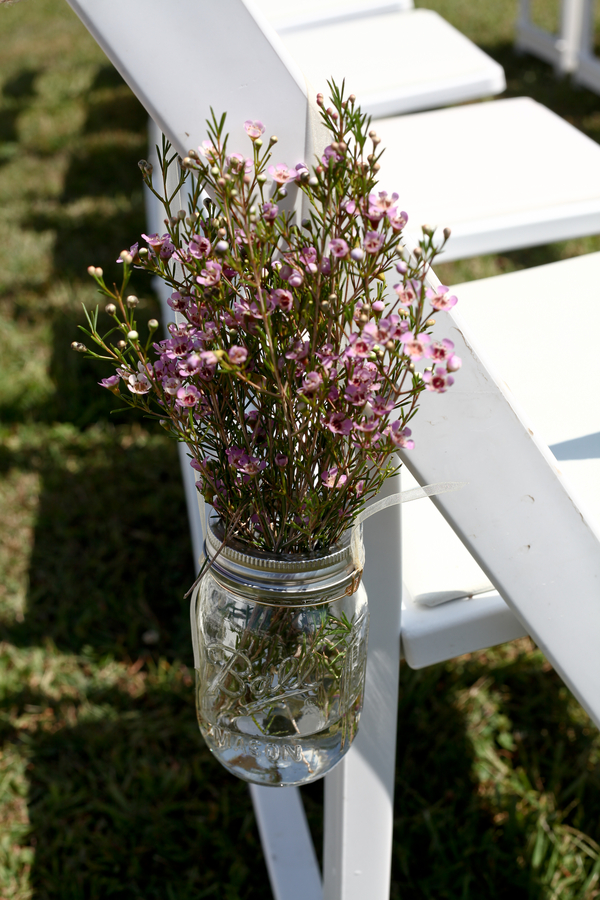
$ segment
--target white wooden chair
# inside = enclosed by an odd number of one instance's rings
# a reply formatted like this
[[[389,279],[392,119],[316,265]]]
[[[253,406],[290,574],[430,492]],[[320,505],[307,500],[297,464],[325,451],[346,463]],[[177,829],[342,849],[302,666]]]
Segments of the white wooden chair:
[[[577,0],[578,5],[581,6],[581,10],[577,66],[573,74],[573,80],[577,83],[589,88],[597,93],[600,93],[600,61],[594,54],[595,22],[594,10],[595,4],[594,0]]]
[[[402,207],[409,212],[409,234],[424,223],[452,227],[452,235],[443,256],[445,261],[547,243],[600,232],[600,146],[545,107],[528,98],[514,98],[381,120],[375,126],[386,150],[381,160],[380,183],[398,190],[398,172],[406,173],[400,185]]]
[[[453,480],[469,482],[462,492],[440,496],[435,502],[527,632],[532,635],[596,721],[600,721],[600,665],[596,651],[600,606],[597,601],[600,575],[600,545],[543,445],[539,444],[516,407],[475,350],[458,317],[445,315],[444,334],[449,330],[464,364],[458,384],[444,397],[426,395],[418,426],[418,443],[405,462],[420,483]],[[347,758],[326,778],[326,837],[323,891],[296,791],[252,790],[276,900],[365,900],[385,900],[389,893],[396,700],[400,625],[400,516],[397,507],[366,523],[365,534],[370,566],[364,576],[371,600],[372,626],[364,718],[359,736]],[[122,27],[122,7],[112,0],[97,4],[72,0],[72,4],[150,112],[181,153],[200,142],[209,101],[217,109],[228,109],[232,146],[243,139],[242,122],[252,116],[277,125],[281,158],[290,163],[310,158],[321,137],[311,127],[304,81],[274,36],[260,26],[244,5],[227,0],[216,10],[188,4],[185,30],[173,16],[149,16],[147,5],[135,0],[127,15],[138,15],[135,33]],[[223,72],[222,46],[215,38],[223,21],[227,22],[227,49],[239,63],[227,84],[221,77],[207,97],[196,97],[191,119],[189,93],[178,88],[195,68],[196,34],[211,33],[214,39],[203,46],[202,70]],[[165,46],[177,47],[177,54],[169,54],[172,68],[157,65]]]
[[[584,26],[586,0],[561,0],[559,33],[551,33],[534,24],[532,20],[530,0],[520,0],[519,15],[516,25],[515,47],[518,51],[531,53],[553,65],[557,74],[562,75],[573,73],[578,68],[581,45],[582,33]]]
[[[404,11],[395,11],[330,23],[318,23],[291,31],[280,32],[281,42],[311,85],[323,90],[331,76],[340,84],[343,78],[360,99],[363,110],[377,118],[445,106],[497,94],[506,89],[503,68],[435,12],[425,8]]]

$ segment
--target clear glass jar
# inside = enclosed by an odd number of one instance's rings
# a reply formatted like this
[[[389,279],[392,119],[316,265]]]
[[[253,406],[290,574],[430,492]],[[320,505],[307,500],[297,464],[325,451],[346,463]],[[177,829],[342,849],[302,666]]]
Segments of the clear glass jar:
[[[201,732],[211,751],[230,772],[249,782],[275,786],[300,785],[321,777],[342,759],[356,735],[363,700],[368,628],[367,595],[352,561],[349,537],[322,554],[278,555],[247,551],[247,547],[232,541],[221,550],[223,531],[217,519],[211,520],[205,550],[213,563],[199,584],[195,617],[200,662],[196,674],[196,709]]]

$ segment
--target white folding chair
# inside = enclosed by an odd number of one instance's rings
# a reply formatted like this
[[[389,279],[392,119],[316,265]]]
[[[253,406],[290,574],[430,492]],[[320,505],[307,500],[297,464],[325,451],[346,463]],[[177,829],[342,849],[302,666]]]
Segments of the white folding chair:
[[[514,98],[450,109],[432,111],[378,121],[375,126],[386,150],[381,160],[380,184],[401,191],[400,202],[410,215],[408,233],[414,235],[423,223],[451,227],[453,233],[443,255],[444,261],[553,242],[600,232],[600,145],[530,98]]]
[[[449,480],[469,482],[463,491],[438,497],[437,505],[526,630],[532,635],[596,721],[600,720],[600,666],[595,649],[600,613],[597,597],[600,574],[600,545],[543,446],[538,445],[516,408],[476,353],[458,318],[447,314],[444,335],[448,329],[464,362],[459,383],[443,398],[426,394],[419,421],[419,441],[406,463],[420,483]],[[180,17],[148,15],[147,1],[131,0],[129,14],[136,17],[136,32],[122,28],[122,6],[115,1],[71,0],[74,7],[176,148],[183,154],[202,139],[209,104],[230,112],[231,147],[243,139],[242,120],[252,116],[277,125],[282,156],[290,164],[310,158],[321,137],[311,122],[304,81],[274,34],[262,28],[239,0],[224,0],[218,10],[179,0],[186,11],[186,28],[180,28]],[[389,892],[394,746],[399,639],[400,554],[399,511],[395,508],[370,521],[365,529],[370,568],[364,573],[372,608],[372,630],[364,718],[359,736],[345,760],[326,780],[326,836],[323,897],[327,900],[385,900]],[[252,790],[276,900],[321,898],[319,879],[296,792],[292,789],[274,794],[266,787]],[[206,96],[195,96],[191,113],[188,93],[178,88],[195,68],[198,35],[207,33],[214,37],[203,45],[202,71],[221,73]],[[226,47],[239,66],[229,72],[221,57],[225,42],[213,39],[227,23]],[[172,67],[157,65],[168,46],[177,50],[168,54]],[[293,840],[305,856],[288,852]]]
[[[362,109],[376,118],[449,105],[493,95],[506,89],[503,68],[434,11],[425,9],[404,10],[326,24],[315,24],[280,34],[281,42],[311,85],[323,89],[332,77],[339,83],[345,78],[347,87],[360,98]]]
[[[559,33],[550,33],[532,22],[530,0],[520,0],[519,15],[516,25],[515,47],[517,51],[528,52],[552,64],[558,74],[563,75],[574,72],[578,68],[582,34],[584,26],[586,0],[561,0]]]
[[[590,401],[592,386],[597,379],[594,354],[577,354],[574,370],[576,383],[557,362],[557,349],[565,347],[565,306],[576,306],[578,320],[583,322],[590,339],[600,330],[600,296],[594,287],[600,277],[600,252],[453,287],[459,299],[458,314],[480,347],[485,348],[488,367],[495,370],[517,402],[531,415],[533,436],[548,446],[578,505],[596,532],[600,535],[600,405]],[[430,500],[407,506],[403,512],[403,576],[405,587],[402,617],[402,651],[411,667],[418,668],[524,635],[526,630]],[[435,561],[432,566],[431,547],[436,547]]]
[[[573,80],[577,83],[589,88],[597,93],[600,93],[600,61],[594,53],[595,29],[595,0],[577,0],[578,5],[581,6],[581,21],[580,26],[577,65],[573,73]]]

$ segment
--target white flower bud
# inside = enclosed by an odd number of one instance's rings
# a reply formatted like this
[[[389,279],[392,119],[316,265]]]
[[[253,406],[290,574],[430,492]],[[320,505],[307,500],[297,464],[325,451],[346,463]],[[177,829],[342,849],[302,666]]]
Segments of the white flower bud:
[[[139,303],[139,299],[134,295],[129,295],[126,300],[127,306],[131,309],[135,308],[138,304]]]
[[[133,330],[132,330],[127,333],[127,335],[128,339],[133,342],[138,340],[139,339],[139,335],[137,331]]]
[[[451,234],[451,230],[448,226],[443,229],[443,235],[446,241],[450,238]]]
[[[123,350],[128,346],[124,340],[120,340],[117,344],[118,349]]]
[[[87,269],[88,274],[93,277],[95,276],[96,271],[96,267],[92,266],[89,266]]]
[[[152,331],[156,330],[159,326],[159,324],[158,320],[154,319],[150,319],[148,323],[148,328]]]
[[[75,341],[71,343],[71,348],[77,352],[81,352],[83,353],[87,351],[87,349],[85,345],[79,342]]]
[[[96,278],[100,278],[99,279],[103,277],[103,269],[100,267],[96,267],[95,270],[95,274]]]
[[[133,262],[133,258],[131,254],[128,250],[124,250],[120,252],[119,258],[126,264],[130,264]]]
[[[114,304],[110,303],[106,305],[105,310],[106,313],[111,316],[116,314],[116,307]]]

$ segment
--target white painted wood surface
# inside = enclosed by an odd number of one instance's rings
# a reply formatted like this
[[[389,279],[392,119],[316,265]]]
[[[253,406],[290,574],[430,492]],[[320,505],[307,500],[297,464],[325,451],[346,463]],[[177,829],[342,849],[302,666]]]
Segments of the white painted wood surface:
[[[442,396],[426,392],[413,431],[415,449],[400,455],[419,483],[453,480],[468,482],[462,491],[440,495],[433,500],[526,630],[535,640],[596,723],[600,725],[600,656],[597,651],[600,628],[600,542],[595,524],[568,484],[555,460],[516,399],[496,373],[457,312],[437,315],[440,336],[450,336],[464,364],[454,386]],[[504,317],[510,330],[519,329],[520,312],[501,307],[498,317]],[[573,390],[590,390],[586,383],[577,384]],[[571,366],[563,377],[571,378]]]
[[[146,0],[128,0],[126,7],[120,0],[67,0],[156,123],[182,156],[206,139],[206,120],[210,118],[211,108],[220,116],[226,110],[230,149],[247,149],[249,142],[242,123],[248,119],[261,119],[269,129],[278,128],[278,158],[291,166],[313,156],[312,138],[315,128],[310,118],[314,109],[313,97],[307,98],[307,89],[304,77],[281,43],[274,29],[250,0],[219,0],[219,4],[177,0],[153,5]]]
[[[279,34],[299,29],[318,23],[325,24],[370,16],[393,11],[413,9],[413,0],[364,0],[360,2],[344,0],[303,0],[299,3],[294,0],[256,0],[257,6]]]
[[[441,260],[445,261],[546,243],[600,232],[600,145],[530,98],[515,98],[381,120],[375,126],[386,150],[381,160],[380,184],[387,189],[399,191],[401,207],[409,212],[408,234],[415,238],[422,223],[452,227],[452,236]]]
[[[296,31],[281,34],[282,43],[315,90],[326,91],[327,80],[333,77],[339,84],[344,78],[348,91],[356,94],[363,110],[377,118],[449,105],[500,93],[506,87],[503,68],[433,10],[416,9],[411,11],[395,12],[329,24],[312,26]]]
[[[400,507],[396,506],[379,513],[365,523],[364,534],[366,559],[364,581],[369,599],[370,625],[365,703],[358,735],[346,757],[325,779],[325,834],[323,876],[324,881],[323,900],[388,900],[390,887],[396,734],[400,648],[401,600]],[[382,496],[400,491],[400,479],[398,475],[385,485]]]

